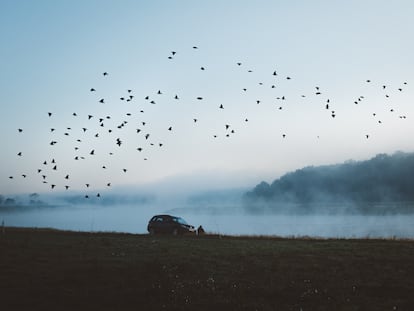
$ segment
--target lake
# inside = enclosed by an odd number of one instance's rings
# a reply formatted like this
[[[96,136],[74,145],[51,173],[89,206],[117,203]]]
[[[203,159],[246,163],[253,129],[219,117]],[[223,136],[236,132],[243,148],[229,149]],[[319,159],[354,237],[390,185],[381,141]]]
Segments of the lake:
[[[187,222],[196,226],[202,225],[207,232],[222,234],[239,235],[274,235],[286,237],[297,237],[304,236],[330,238],[410,238],[414,238],[414,214],[379,216],[333,215],[256,215],[237,213],[193,213],[188,209],[180,213],[174,212],[175,215],[183,217]],[[135,206],[125,205],[106,207],[92,206],[73,206],[33,209],[22,212],[0,212],[0,221],[4,221],[6,226],[37,227],[44,227],[78,231],[108,231],[138,233],[147,233],[146,228],[149,219],[156,214],[169,213],[162,206],[152,205],[141,205]]]

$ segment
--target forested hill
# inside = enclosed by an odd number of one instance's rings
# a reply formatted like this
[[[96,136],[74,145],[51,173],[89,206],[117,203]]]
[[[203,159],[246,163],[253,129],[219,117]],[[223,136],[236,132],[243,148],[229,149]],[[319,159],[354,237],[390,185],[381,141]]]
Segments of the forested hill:
[[[378,208],[382,205],[390,206],[393,204],[407,212],[407,208],[412,210],[414,199],[414,153],[405,153],[399,152],[392,155],[380,154],[369,160],[363,161],[348,161],[342,164],[312,167],[308,167],[286,174],[270,184],[262,182],[253,189],[245,194],[244,199],[247,207],[253,210],[266,207],[279,210],[288,209],[299,209],[304,211],[319,206],[344,206],[363,207],[364,211],[373,212],[368,209]],[[394,212],[398,212],[393,206]]]

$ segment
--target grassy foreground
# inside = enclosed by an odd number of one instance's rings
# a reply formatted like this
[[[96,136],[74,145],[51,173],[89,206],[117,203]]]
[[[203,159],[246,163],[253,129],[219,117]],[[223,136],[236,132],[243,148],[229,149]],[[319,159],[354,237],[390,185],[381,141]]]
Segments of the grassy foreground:
[[[414,241],[390,240],[328,240],[206,236],[202,237],[176,237],[107,233],[90,233],[37,229],[6,228],[5,233],[0,233],[0,305],[2,310],[304,310],[414,310]]]

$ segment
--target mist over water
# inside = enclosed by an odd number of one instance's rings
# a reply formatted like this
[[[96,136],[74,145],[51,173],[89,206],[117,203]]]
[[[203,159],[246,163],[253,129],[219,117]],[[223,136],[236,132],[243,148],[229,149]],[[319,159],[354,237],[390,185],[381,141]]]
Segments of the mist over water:
[[[224,209],[220,211],[216,209],[202,211],[189,208],[175,208],[171,209],[171,205],[157,204],[125,205],[104,206],[95,205],[82,205],[48,208],[36,208],[22,212],[0,212],[0,221],[4,221],[6,226],[39,227],[44,227],[78,231],[110,231],[146,234],[148,221],[153,215],[167,213],[183,217],[189,223],[195,226],[202,225],[207,232],[212,233],[234,235],[266,235],[288,237],[299,237],[303,236],[331,238],[414,238],[414,214],[378,216],[374,215],[365,216],[359,215],[288,215],[266,214],[256,215],[244,213],[236,209]]]

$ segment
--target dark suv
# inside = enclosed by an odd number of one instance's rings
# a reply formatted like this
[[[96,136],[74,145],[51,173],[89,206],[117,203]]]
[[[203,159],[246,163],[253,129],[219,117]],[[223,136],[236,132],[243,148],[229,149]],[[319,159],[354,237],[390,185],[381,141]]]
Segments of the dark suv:
[[[166,234],[171,234],[176,235],[188,233],[195,233],[195,229],[194,226],[190,225],[183,219],[179,217],[168,215],[156,215],[151,218],[148,224],[147,229],[151,235],[163,233]]]

